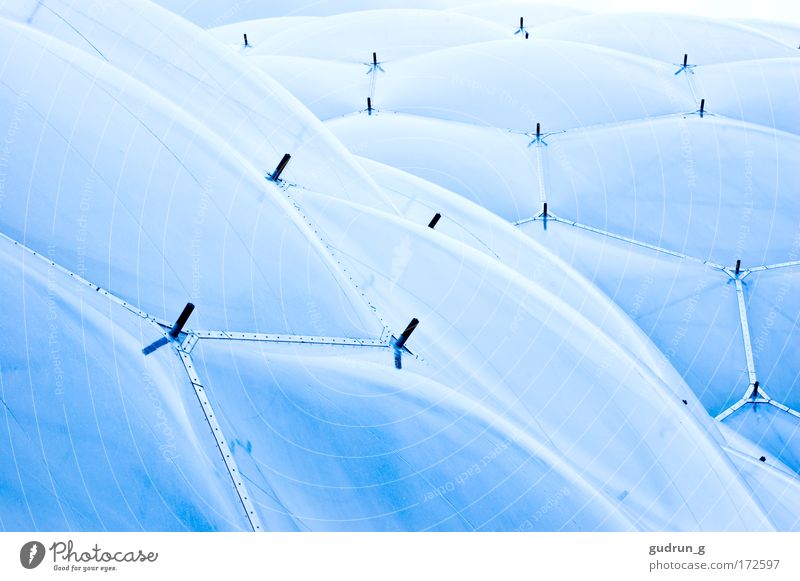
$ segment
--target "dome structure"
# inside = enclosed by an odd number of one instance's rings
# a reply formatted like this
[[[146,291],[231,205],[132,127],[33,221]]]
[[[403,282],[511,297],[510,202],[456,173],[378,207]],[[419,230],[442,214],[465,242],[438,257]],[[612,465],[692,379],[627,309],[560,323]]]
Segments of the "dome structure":
[[[794,52],[780,39],[741,24],[639,15],[625,16],[628,28],[655,39],[646,53],[599,15],[549,8],[527,25],[505,27],[481,7],[358,11],[326,15],[252,14],[259,19],[204,31],[150,2],[122,0],[108,7],[58,0],[0,2],[0,45],[8,57],[0,70],[0,124],[8,136],[0,170],[2,309],[0,523],[5,530],[796,530],[800,525],[795,304],[798,139],[791,106],[782,104],[796,70]],[[679,25],[692,49],[690,63],[666,61],[668,30]],[[775,76],[776,103],[767,106],[756,93],[761,72]],[[607,27],[609,33],[573,38],[587,26]]]

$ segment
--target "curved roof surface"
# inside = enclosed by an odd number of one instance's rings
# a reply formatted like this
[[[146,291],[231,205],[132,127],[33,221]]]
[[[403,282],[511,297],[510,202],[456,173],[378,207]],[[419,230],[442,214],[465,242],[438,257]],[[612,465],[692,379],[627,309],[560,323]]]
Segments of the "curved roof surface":
[[[0,124],[7,137],[0,161],[0,256],[2,309],[0,527],[9,530],[786,530],[800,528],[800,517],[784,500],[799,497],[794,294],[798,135],[780,95],[791,94],[795,60],[781,41],[745,26],[674,17],[625,16],[625,25],[654,42],[647,52],[601,17],[545,8],[526,39],[480,11],[383,10],[255,22],[205,32],[147,1],[121,0],[112,7],[21,0],[0,3],[0,45],[9,57],[0,68]],[[693,67],[677,70],[665,39],[677,25],[692,49]],[[767,76],[734,100],[730,90],[764,70]],[[720,109],[701,110],[699,90],[718,95]],[[745,59],[770,66],[737,69],[733,82],[723,69]],[[765,106],[755,93],[771,86],[775,75],[776,104]],[[188,300],[197,307],[185,324],[172,324]],[[238,29],[251,31],[252,47],[237,46]],[[570,38],[587,26],[601,27],[596,37]],[[44,518],[34,508],[58,506]]]

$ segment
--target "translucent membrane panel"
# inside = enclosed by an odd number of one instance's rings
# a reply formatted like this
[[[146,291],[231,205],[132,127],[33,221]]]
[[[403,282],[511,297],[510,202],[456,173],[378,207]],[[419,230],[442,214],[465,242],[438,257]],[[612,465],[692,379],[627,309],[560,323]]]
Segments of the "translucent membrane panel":
[[[622,345],[633,353],[666,383],[677,385],[682,383],[674,370],[659,351],[648,341],[644,341],[640,330],[630,322],[627,314],[607,300],[607,296],[594,285],[554,255],[559,254],[568,263],[573,257],[558,247],[552,248],[553,254],[546,249],[549,240],[532,235],[542,229],[542,223],[520,228],[512,226],[491,212],[425,180],[383,164],[362,158],[360,161],[370,175],[394,201],[394,205],[405,218],[418,225],[429,224],[437,212],[441,216],[434,228],[437,233],[446,235],[500,261],[531,281],[545,288],[601,326]],[[593,246],[597,241],[587,239],[586,246]]]
[[[207,29],[207,33],[235,50],[250,50],[260,45],[263,40],[271,38],[278,34],[283,33],[309,23],[320,18],[313,16],[275,16],[258,18],[251,20],[241,20],[233,23],[221,25],[217,24],[212,28]],[[244,45],[244,34],[248,34],[248,46]]]
[[[252,54],[300,56],[358,63],[372,62],[372,51],[378,52],[379,61],[390,61],[446,47],[503,39],[509,36],[510,32],[490,22],[464,15],[439,11],[404,9],[400,10],[373,10],[337,15],[322,19],[311,20],[285,31],[257,40],[253,47]]]
[[[769,404],[759,403],[745,405],[724,420],[725,425],[752,441],[765,454],[764,459],[777,460],[796,472],[800,473],[800,418],[790,414]]]
[[[707,116],[692,115],[685,118],[670,118],[553,136],[546,147],[548,198],[551,210],[556,215],[731,267],[738,258],[748,265],[786,261],[794,245],[794,234],[800,222],[800,203],[793,192],[800,188],[800,174],[794,169],[800,157],[800,140],[788,134],[778,134],[766,128]]]
[[[341,146],[333,140],[317,119],[279,85],[261,73],[227,48],[210,39],[206,32],[152,3],[138,0],[122,0],[112,3],[85,3],[60,0],[45,0],[28,13],[21,12],[16,6],[0,7],[0,13],[78,47],[93,57],[106,61],[145,84],[195,118],[197,126],[214,133],[227,150],[234,150],[254,165],[262,176],[274,170],[284,153],[292,153],[293,159],[282,176],[286,179],[346,196],[350,191],[369,191],[374,196],[380,195]]]
[[[717,415],[742,397],[749,383],[737,298],[733,281],[726,273],[693,261],[679,258],[577,228],[568,224],[549,221],[546,230],[541,220],[521,226],[523,231],[575,268],[601,289],[628,314],[666,356],[711,415]]]
[[[304,57],[286,56],[254,55],[246,53],[248,62],[280,83],[303,103],[311,111],[323,121],[344,115],[361,112],[367,115],[369,106],[377,110],[381,98],[376,90],[374,96],[372,90],[373,75],[364,74],[370,69],[362,62],[345,62]],[[377,82],[382,84],[385,76],[378,72]],[[372,59],[370,53],[361,60]],[[370,103],[366,102],[368,97],[372,97]]]
[[[159,329],[4,239],[0,239],[0,293],[4,301],[0,322],[3,331],[0,342],[0,530],[76,531],[97,530],[120,531],[247,530],[247,522],[183,366],[170,345],[144,357],[142,347],[161,336]]]
[[[227,0],[209,0],[199,3],[194,0],[158,0],[158,3],[180,14],[206,28],[237,21],[269,17],[279,17],[288,15],[313,16],[324,16],[364,10],[399,8],[442,9],[460,5],[462,0],[318,0],[309,4],[299,4],[293,0],[272,0],[268,3],[247,1],[236,6],[236,10],[232,10]]]
[[[335,133],[358,154],[403,169],[462,195],[512,222],[538,214],[544,198],[555,215],[731,267],[738,258],[745,264],[786,261],[793,248],[800,210],[794,191],[800,187],[800,175],[793,169],[800,158],[800,140],[787,134],[777,134],[764,128],[700,115],[653,120],[600,129],[588,129],[545,137],[548,147],[528,147],[529,137],[470,125],[398,115],[348,117],[328,123]],[[757,235],[768,226],[771,236]]]
[[[524,17],[525,27],[532,30],[541,25],[582,15],[587,12],[569,7],[550,5],[541,5],[533,4],[527,5],[516,2],[502,1],[498,2],[482,2],[455,7],[449,10],[461,14],[465,14],[493,22],[513,32],[518,28],[520,15]]]
[[[540,209],[539,192],[539,178],[541,173],[534,150],[527,147],[530,139],[523,135],[515,135],[502,130],[415,116],[388,114],[370,117],[362,115],[332,120],[328,125],[333,131],[354,153],[406,171],[459,194],[510,221],[528,217]]]
[[[579,40],[584,43],[620,50],[671,63],[682,63],[683,53],[689,53],[692,63],[709,64],[730,61],[795,56],[795,49],[772,37],[736,23],[679,15],[657,14],[595,14],[568,20],[560,21],[537,28],[535,37],[541,39]]]
[[[739,19],[737,22],[747,27],[768,35],[789,46],[794,47],[797,45],[797,38],[800,37],[800,26],[792,22],[780,22],[776,20],[746,19]]]
[[[457,47],[387,64],[387,74],[378,78],[380,105],[388,110],[531,132],[538,121],[546,132],[693,110],[695,106],[686,84],[672,74],[672,67],[628,55],[569,42],[522,42],[507,40],[473,46]],[[581,99],[572,98],[580,93]]]
[[[754,60],[744,62],[728,63],[698,68],[693,79],[697,87],[697,93],[707,98],[707,106],[716,114],[759,124],[796,135],[800,134],[800,103],[796,97],[800,92],[800,61],[795,58]]]
[[[795,409],[800,409],[800,322],[800,298],[797,293],[800,286],[800,267],[755,272],[743,279],[756,368],[758,379],[771,397]]]
[[[412,369],[395,370],[388,352],[383,359],[369,349],[303,345],[281,348],[266,344],[201,340],[193,353],[200,371],[207,379],[207,393],[267,530],[617,530],[630,528],[624,516],[562,465],[552,452],[483,406],[415,373]]]
[[[279,80],[323,119],[367,109],[366,97],[372,96],[372,106],[384,113],[399,112],[480,125],[534,132],[538,121],[546,132],[694,110],[696,106],[685,80],[675,76],[672,66],[585,45],[555,41],[530,43],[505,40],[440,50],[382,64],[383,71],[372,72],[362,63],[340,63],[324,60],[274,56],[252,57],[254,62],[266,72]],[[569,99],[575,92],[584,95],[582,100]]]
[[[800,531],[800,519],[797,515],[796,508],[800,502],[800,480],[796,477],[753,458],[731,451],[730,456],[738,471],[748,483],[763,509],[779,531]]]
[[[193,325],[230,330],[358,336],[380,334],[381,326],[342,276],[316,236],[275,186],[166,100],[96,58],[3,20],[1,42],[9,56],[2,70],[0,125],[8,134],[8,156],[3,183],[3,208],[0,225],[3,231],[45,254],[57,254],[62,265],[119,295],[157,317],[172,320],[189,299],[199,306]],[[326,315],[312,320],[308,313],[311,304]]]
[[[546,436],[562,458],[633,513],[640,528],[731,529],[768,526],[713,441],[713,429],[692,416],[670,387],[662,383],[609,336],[547,291],[476,251],[441,237],[424,226],[412,226],[383,214],[311,194],[302,194],[301,201],[325,231],[339,233],[330,238],[349,265],[349,270],[356,280],[369,281],[375,302],[393,329],[403,329],[413,315],[421,321],[406,345],[436,368],[456,367],[467,371],[472,380],[457,389],[477,399],[493,394],[492,406],[502,416],[512,410]],[[409,242],[403,267],[392,261],[396,247],[406,238]]]

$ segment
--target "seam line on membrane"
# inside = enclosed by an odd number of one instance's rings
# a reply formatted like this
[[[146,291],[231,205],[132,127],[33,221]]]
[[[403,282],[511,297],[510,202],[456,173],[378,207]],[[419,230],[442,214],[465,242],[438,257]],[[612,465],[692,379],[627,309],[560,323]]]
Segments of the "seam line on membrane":
[[[781,263],[772,264],[754,267],[749,269],[750,272],[758,272],[779,269],[796,267],[800,266],[800,261],[789,261]]]
[[[88,287],[109,300],[121,306],[133,314],[139,317],[161,326],[170,327],[170,324],[149,314],[100,286],[93,283],[57,263],[46,256],[13,239],[0,231],[0,237],[10,242],[41,261],[82,285]]]
[[[536,151],[536,156],[538,175],[538,182],[540,198],[540,203],[544,203],[547,202],[547,196],[545,184],[544,168],[542,146],[541,142],[537,144]]]
[[[237,476],[239,472],[231,455],[226,452],[224,436],[205,394],[202,382],[194,369],[194,365],[189,353],[180,348],[176,348],[205,416],[207,422],[216,441],[217,446],[244,510],[253,531],[263,530],[258,516],[245,486]],[[171,327],[168,323],[151,316],[145,312],[103,288],[91,282],[23,244],[0,232],[0,237],[20,248],[30,255],[39,260],[80,284],[93,290],[110,301],[121,306],[133,314],[156,325],[162,329]],[[191,341],[191,334],[187,340]]]
[[[748,320],[744,295],[743,281],[750,273],[781,268],[787,268],[800,266],[800,261],[791,261],[751,268],[743,271],[738,277],[733,270],[718,264],[640,241],[559,217],[548,212],[547,220],[563,224],[604,236],[647,249],[708,266],[724,273],[734,280],[736,291],[740,322],[748,374],[749,384],[744,397],[716,416],[715,420],[722,421],[748,403],[766,403],[800,419],[800,413],[772,399],[760,388],[763,397],[754,399],[747,397],[752,393],[757,376],[755,366]],[[544,221],[545,217],[541,213],[533,217],[513,222],[514,227],[537,221]]]
[[[326,250],[330,259],[334,261],[332,267],[337,269],[341,277],[345,277],[352,288],[350,292],[355,292],[367,306],[372,313],[378,320],[382,328],[379,340],[388,339],[392,336],[392,330],[385,319],[379,313],[377,308],[367,296],[350,274],[348,270],[338,256],[338,250],[324,238],[321,232],[315,224],[307,215],[293,195],[289,191],[290,188],[298,188],[302,189],[302,187],[295,184],[287,184],[286,188],[282,188],[291,206],[295,208],[297,214],[313,232],[317,240]]]
[[[199,339],[225,339],[233,341],[256,341],[282,343],[344,345],[358,347],[389,347],[388,339],[379,339],[278,334],[238,332],[228,331],[194,331],[186,329],[186,337],[182,347],[188,354]],[[4,233],[0,232],[2,238],[78,283],[91,289],[110,301],[124,308],[131,313],[154,324],[162,331],[168,330],[173,324],[153,316],[135,306],[108,290],[95,284],[55,262],[46,256],[15,240]]]
[[[717,263],[651,244],[578,222],[560,217],[549,211],[547,217],[548,222],[557,222],[634,245],[682,259],[684,259],[708,266],[717,270],[728,272],[729,268]],[[800,267],[800,260],[794,260],[751,267],[742,272],[752,273],[787,268]],[[512,222],[512,225],[518,227],[536,221],[543,221],[544,217],[542,213]]]
[[[178,347],[176,350],[182,362],[196,395],[215,440],[223,461],[236,491],[249,523],[254,532],[263,531],[263,527],[244,483],[244,479],[239,470],[230,450],[227,446],[225,437],[215,415],[206,393],[205,388],[196,371],[190,354]]]
[[[744,396],[730,407],[717,415],[714,419],[718,421],[722,421],[747,404],[768,404],[799,419],[800,419],[800,412],[797,411],[771,398],[764,388],[759,387],[757,396],[753,396],[754,388],[754,384],[752,382]]]
[[[708,261],[675,251],[644,242],[587,225],[575,221],[562,218],[548,211],[547,222],[555,222],[604,236],[637,246],[678,258],[687,260],[702,264],[719,271],[726,271],[726,267],[711,261]],[[523,219],[512,223],[515,226],[520,226],[532,222],[544,220],[543,214],[532,217]]]
[[[736,276],[734,280],[736,290],[740,319],[741,329],[747,366],[749,381],[748,391],[752,389],[757,379],[752,348],[749,324],[746,309],[742,276]],[[748,272],[742,274],[746,276]]]
[[[730,407],[722,412],[714,418],[717,421],[723,421],[737,411],[746,405],[766,404],[774,407],[782,411],[791,415],[796,418],[800,419],[800,412],[797,411],[766,396],[754,399],[752,398],[744,398],[738,401]]]
[[[244,341],[286,343],[313,344],[387,348],[390,346],[388,341],[376,339],[322,336],[275,334],[255,333],[227,331],[197,330],[188,332],[190,337],[195,336],[195,341],[201,339],[213,339],[233,341]],[[189,348],[184,341],[184,347],[188,352],[193,346],[193,342]]]

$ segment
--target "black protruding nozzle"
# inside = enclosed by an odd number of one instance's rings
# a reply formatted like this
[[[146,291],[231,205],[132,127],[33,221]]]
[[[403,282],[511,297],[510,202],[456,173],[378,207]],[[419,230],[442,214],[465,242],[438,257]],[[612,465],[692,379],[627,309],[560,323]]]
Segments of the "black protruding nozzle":
[[[376,66],[377,66],[377,57],[376,52],[373,52],[373,65]]]
[[[405,344],[410,336],[414,331],[420,322],[417,318],[413,318],[409,323],[406,328],[397,340],[396,340],[394,345],[396,349],[401,350],[404,348]]]
[[[523,29],[524,27],[524,23],[523,25],[524,20],[523,17],[520,17],[520,29]]]
[[[759,381],[755,381],[753,387],[752,398],[755,399],[758,397]]]
[[[419,323],[418,319],[413,318],[398,339],[393,342],[395,367],[398,369],[402,369],[402,354],[406,342]]]
[[[548,204],[549,203],[545,202],[543,204],[543,214],[542,212],[543,217],[547,218],[548,216]]]
[[[441,214],[440,213],[436,213],[430,221],[428,225],[429,228],[434,229],[441,218]]]
[[[735,274],[738,278],[738,276],[740,273],[741,263],[741,259],[737,259],[735,267]]]
[[[537,122],[536,127],[536,138],[538,142],[540,139],[541,132],[540,129],[540,123]]]
[[[283,172],[291,157],[290,153],[286,153],[281,160],[273,173],[268,177],[272,181],[278,181],[282,172]]]
[[[369,96],[367,99],[367,110],[369,115],[371,115],[373,109],[372,108],[372,104],[371,99]]]
[[[685,53],[684,55],[683,62],[683,67],[687,67],[688,59],[688,54]]]
[[[186,305],[173,326],[170,330],[168,334],[172,339],[176,339],[178,337],[193,311],[195,307],[190,301]]]
[[[248,38],[246,32],[244,35],[243,33],[244,41],[244,45],[245,47],[249,47],[250,46],[248,42]]]
[[[704,97],[703,99],[701,99],[700,111],[699,112],[701,117],[705,116],[704,115],[705,101]]]

